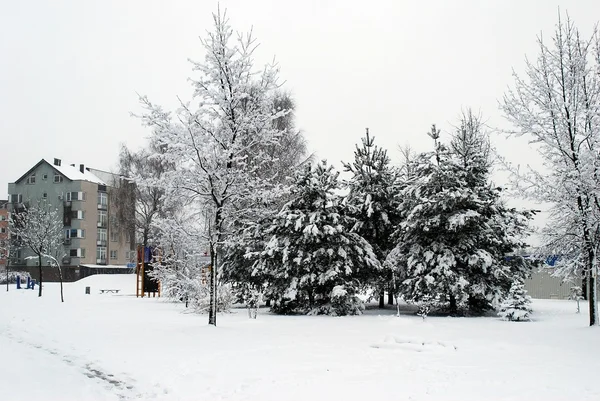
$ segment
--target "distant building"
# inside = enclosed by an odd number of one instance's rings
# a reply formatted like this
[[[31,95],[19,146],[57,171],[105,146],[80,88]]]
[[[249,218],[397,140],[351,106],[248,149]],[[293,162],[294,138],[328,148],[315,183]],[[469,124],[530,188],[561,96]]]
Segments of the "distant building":
[[[9,216],[8,207],[8,200],[0,200],[0,241],[6,241],[8,238],[8,220]],[[7,259],[4,254],[0,250],[0,267],[4,267],[7,263]]]
[[[66,255],[62,258],[63,274],[66,280],[74,280],[95,270],[115,272],[121,269],[126,269],[127,264],[135,260],[135,241],[119,224],[117,211],[119,207],[133,207],[133,205],[118,205],[111,202],[111,192],[121,183],[118,176],[108,172],[87,168],[82,164],[63,165],[61,159],[54,159],[52,163],[42,159],[13,183],[8,184],[9,197],[8,201],[9,211],[43,199],[62,210],[64,229],[64,246]],[[24,268],[19,270],[29,271],[34,278],[37,274],[37,259],[27,259],[33,254],[27,248],[21,248],[11,253],[11,266]],[[54,279],[53,274],[45,275],[49,281]]]

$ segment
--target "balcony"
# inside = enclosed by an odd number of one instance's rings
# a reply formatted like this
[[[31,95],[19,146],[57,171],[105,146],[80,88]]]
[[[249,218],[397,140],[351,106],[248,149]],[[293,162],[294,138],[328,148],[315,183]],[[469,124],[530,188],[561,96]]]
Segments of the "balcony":
[[[96,264],[101,265],[106,265],[107,263],[107,259],[105,258],[97,258],[96,260]]]
[[[71,245],[71,238],[66,238],[63,240],[63,244],[66,245]]]
[[[98,210],[102,210],[106,211],[108,206],[107,204],[98,204],[97,207]]]
[[[107,221],[105,220],[101,221],[98,221],[97,223],[97,227],[102,228],[107,228]]]
[[[101,239],[97,240],[97,246],[99,246],[106,247],[107,245],[107,241],[105,240],[99,240]]]

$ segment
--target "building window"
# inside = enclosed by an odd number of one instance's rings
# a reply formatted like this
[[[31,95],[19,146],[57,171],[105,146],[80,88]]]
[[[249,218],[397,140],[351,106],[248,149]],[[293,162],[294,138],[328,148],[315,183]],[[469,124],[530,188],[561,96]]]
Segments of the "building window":
[[[45,182],[47,180],[48,176],[47,174],[43,174],[42,178]]]
[[[107,227],[108,219],[107,212],[105,211],[98,211],[98,227],[103,227],[103,228]]]
[[[113,260],[117,259],[117,250],[111,250],[110,253],[110,259],[114,259]]]
[[[111,228],[110,233],[110,238],[111,242],[117,242],[118,240],[118,233],[116,229]]]
[[[66,195],[66,201],[75,201],[80,200],[78,201],[83,201],[86,199],[86,195],[85,192],[67,192]]]
[[[65,238],[85,238],[85,229],[69,229],[71,230],[66,230],[65,234]]]
[[[84,211],[80,210],[72,210],[71,213],[71,218],[73,219],[77,219],[81,220],[84,219]]]
[[[47,194],[45,191],[42,196],[43,196],[44,199],[47,199]]]
[[[59,175],[60,174],[55,174],[54,177],[54,183],[62,183],[63,181],[63,176]]]
[[[107,229],[105,228],[98,228],[97,233],[99,242],[100,241],[107,241]]]
[[[129,262],[136,263],[137,261],[137,251],[133,250],[128,250],[130,251],[126,251],[126,258]]]
[[[105,247],[97,247],[97,261],[98,263],[105,262],[107,257],[107,248]]]
[[[0,227],[0,233],[5,234],[3,233],[7,233],[7,229],[4,227]]]
[[[22,195],[20,194],[12,194],[11,196],[10,194],[10,199],[11,203],[22,203]]]
[[[81,258],[85,257],[85,248],[77,248],[75,249],[70,249],[70,257],[76,257]]]
[[[27,180],[27,184],[35,184],[36,180],[36,176],[35,173],[34,173],[30,175]]]
[[[103,192],[99,192],[98,195],[98,204],[99,208],[106,208],[108,204],[108,197],[107,193]]]

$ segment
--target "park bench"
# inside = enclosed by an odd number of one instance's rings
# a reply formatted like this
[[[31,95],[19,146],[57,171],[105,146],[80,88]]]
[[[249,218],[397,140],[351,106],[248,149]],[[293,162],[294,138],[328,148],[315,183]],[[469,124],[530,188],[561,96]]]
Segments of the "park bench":
[[[117,293],[121,290],[119,289],[101,289],[100,292],[101,294],[106,293]]]

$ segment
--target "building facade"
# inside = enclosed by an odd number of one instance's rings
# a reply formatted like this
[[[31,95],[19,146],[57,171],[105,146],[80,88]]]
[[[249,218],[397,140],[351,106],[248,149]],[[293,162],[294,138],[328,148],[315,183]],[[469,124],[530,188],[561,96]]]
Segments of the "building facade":
[[[8,221],[9,217],[8,206],[8,200],[0,200],[0,269],[5,267],[7,263],[7,255],[8,251],[7,247],[8,243],[7,242],[9,234],[8,229]]]
[[[8,184],[9,197],[8,201],[9,209],[30,205],[42,199],[61,210],[64,228],[64,256],[61,261],[63,266],[63,275],[68,279],[77,279],[81,269],[108,268],[114,269],[126,268],[127,264],[135,260],[135,240],[121,228],[117,219],[117,206],[110,203],[111,193],[120,182],[117,175],[87,168],[82,164],[78,165],[73,164],[63,165],[61,159],[54,159],[52,163],[43,159],[14,182]],[[33,254],[27,248],[11,251],[11,265],[16,269],[23,267],[35,277],[37,269],[29,269],[38,265],[37,259],[27,259]]]

